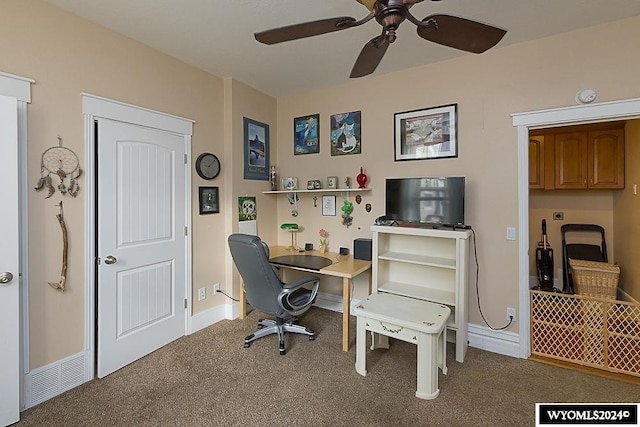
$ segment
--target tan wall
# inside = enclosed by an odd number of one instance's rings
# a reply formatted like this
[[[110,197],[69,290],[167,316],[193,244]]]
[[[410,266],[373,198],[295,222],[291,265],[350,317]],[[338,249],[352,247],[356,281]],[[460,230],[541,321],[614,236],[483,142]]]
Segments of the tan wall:
[[[76,152],[84,168],[84,128],[80,92],[85,92],[196,120],[192,141],[193,161],[204,150],[224,156],[223,135],[223,80],[208,74],[124,37],[37,0],[3,1],[0,16],[1,71],[34,79],[36,83],[32,87],[32,101],[28,109],[28,186],[33,188],[39,176],[40,157],[45,149],[56,144],[58,134],[62,137],[65,146]],[[29,321],[31,370],[84,350],[84,317],[85,301],[84,236],[85,178],[80,177],[81,190],[77,198],[60,197],[59,192],[49,199],[34,191],[29,192]],[[193,229],[193,278],[196,289],[201,283],[225,282],[224,258],[215,254],[224,251],[224,215],[199,216],[194,202]],[[58,211],[56,205],[62,198],[69,232],[70,246],[67,290],[62,294],[49,287],[46,282],[58,280],[61,266],[61,234],[55,215]],[[217,301],[208,299],[200,303],[194,298],[194,313],[213,305]],[[206,183],[194,173],[192,196],[197,202],[197,186]],[[227,176],[214,180],[225,192]]]
[[[640,185],[640,119],[628,123],[625,130],[625,151],[626,155],[625,164],[625,189],[616,193],[613,199],[615,228],[614,235],[615,262],[619,264],[621,269],[620,280],[620,287],[635,300],[640,301],[640,265],[638,261],[638,254],[640,250],[640,224],[637,219],[640,211],[640,196],[634,194],[634,187]]]
[[[257,180],[244,180],[244,135],[243,116],[248,118],[269,125],[270,143],[270,159],[277,159],[277,146],[276,142],[277,130],[277,103],[275,99],[260,92],[238,81],[225,80],[226,115],[225,122],[227,123],[225,141],[227,145],[227,152],[231,157],[227,159],[227,163],[231,169],[225,177],[229,178],[233,184],[233,188],[227,195],[226,204],[230,210],[227,216],[227,235],[238,230],[238,196],[255,196],[257,207],[257,233],[267,244],[275,244],[277,239],[276,232],[276,200],[261,193],[270,189],[269,181]],[[232,286],[232,291],[236,298],[240,295],[240,279],[234,266],[229,251],[225,249],[228,282],[227,287]]]
[[[303,206],[298,209],[302,214],[295,220],[306,228],[299,239],[317,243],[317,230],[324,226],[331,234],[331,247],[352,246],[352,238],[370,236],[369,228],[375,217],[384,212],[384,178],[391,176],[463,175],[467,177],[466,220],[476,231],[480,270],[479,287],[485,315],[493,326],[504,325],[506,307],[518,307],[518,242],[505,240],[506,227],[517,227],[517,137],[510,114],[520,112],[575,105],[574,95],[580,88],[591,87],[598,91],[600,101],[639,97],[637,74],[640,70],[640,57],[629,53],[637,51],[637,40],[640,36],[640,16],[610,24],[489,51],[479,56],[467,55],[457,59],[386,75],[375,75],[338,86],[280,99],[278,103],[278,166],[282,176],[296,176],[300,182],[330,175],[355,177],[360,166],[364,166],[370,178],[371,193],[363,198],[363,203],[372,202],[373,210],[369,215],[358,205],[354,212],[354,224],[349,230],[340,224],[339,218],[322,217],[309,196],[301,196]],[[397,162],[393,161],[393,133],[394,113],[452,103],[458,103],[459,156],[455,159]],[[362,155],[331,158],[329,150],[329,115],[354,110],[362,110]],[[292,121],[294,117],[320,112],[320,154],[293,156]],[[484,324],[477,309],[474,274],[469,274],[470,323]],[[278,223],[291,221],[285,201],[279,201]],[[356,297],[362,295],[364,286],[356,283]],[[517,331],[517,322],[508,329]],[[286,236],[280,235],[280,242],[285,243]],[[389,49],[402,49],[400,44]]]

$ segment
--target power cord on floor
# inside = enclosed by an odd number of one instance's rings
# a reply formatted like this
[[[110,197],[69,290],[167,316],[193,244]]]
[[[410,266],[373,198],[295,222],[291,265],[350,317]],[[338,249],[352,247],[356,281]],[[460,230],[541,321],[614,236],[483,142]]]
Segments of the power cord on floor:
[[[476,238],[475,231],[472,227],[471,230],[473,237],[473,241],[474,255],[476,266],[476,279],[475,283],[476,287],[477,302],[479,311],[484,322],[490,329],[495,330],[503,330],[508,328],[512,324],[514,319],[513,316],[509,316],[510,319],[506,325],[502,327],[497,328],[490,325],[486,319],[484,315],[482,310],[480,301],[479,284],[479,264],[478,260]]]

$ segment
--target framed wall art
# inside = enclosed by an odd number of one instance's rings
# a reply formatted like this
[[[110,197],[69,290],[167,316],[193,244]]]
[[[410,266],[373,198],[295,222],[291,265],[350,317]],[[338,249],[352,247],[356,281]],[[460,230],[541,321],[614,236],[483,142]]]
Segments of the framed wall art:
[[[322,216],[336,216],[336,195],[322,195]]]
[[[219,203],[219,187],[199,187],[199,214],[207,214],[218,213],[220,212]]]
[[[441,106],[398,113],[394,114],[395,148],[395,161],[458,157],[457,126],[457,104],[450,104]]]
[[[331,126],[331,156],[357,154],[361,154],[361,112],[359,111],[344,113],[332,115],[330,120]]]
[[[253,180],[269,180],[269,125],[244,117],[243,118],[244,140],[244,179]]]
[[[319,114],[305,116],[294,118],[294,155],[319,153]]]

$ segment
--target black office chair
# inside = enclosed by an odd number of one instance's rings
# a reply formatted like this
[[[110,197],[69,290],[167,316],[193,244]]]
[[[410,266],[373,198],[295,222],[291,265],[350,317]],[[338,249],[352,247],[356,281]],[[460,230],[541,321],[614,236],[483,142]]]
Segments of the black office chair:
[[[565,224],[561,226],[562,245],[563,279],[563,293],[574,294],[574,286],[572,274],[569,264],[569,259],[603,262],[608,262],[604,228],[598,225],[590,224]],[[574,243],[567,243],[567,235],[570,233],[593,233],[597,233],[600,240],[600,244],[572,242]]]
[[[235,264],[242,278],[247,301],[256,309],[266,314],[275,316],[276,320],[262,319],[258,320],[258,331],[246,337],[244,343],[245,348],[249,347],[251,342],[268,335],[277,334],[279,338],[279,349],[281,356],[286,353],[284,342],[284,333],[290,332],[308,335],[310,340],[315,340],[315,334],[313,330],[300,325],[294,324],[296,317],[308,310],[316,298],[320,279],[314,276],[307,276],[289,283],[282,282],[276,269],[269,262],[269,248],[258,236],[239,234],[231,234],[228,239],[229,247]],[[313,285],[311,289],[304,288],[308,283]]]

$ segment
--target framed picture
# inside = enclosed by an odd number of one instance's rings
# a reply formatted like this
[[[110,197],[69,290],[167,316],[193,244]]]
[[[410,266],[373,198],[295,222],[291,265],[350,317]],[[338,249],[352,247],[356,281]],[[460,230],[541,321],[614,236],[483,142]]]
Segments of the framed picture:
[[[336,176],[331,176],[327,177],[327,188],[330,189],[337,189],[338,187],[338,177]]]
[[[331,156],[357,154],[361,153],[361,111],[359,111],[331,115],[330,119],[331,129],[331,133],[330,137],[331,143]]]
[[[319,180],[310,180],[308,181],[307,182],[307,190],[314,190],[321,189],[321,181]]]
[[[395,150],[395,161],[404,160],[413,160],[454,157],[458,157],[457,124],[457,103],[425,109],[403,112],[394,114]]]
[[[319,114],[305,116],[294,118],[294,155],[319,153]]]
[[[199,187],[199,214],[207,214],[218,213],[220,212],[219,205],[219,187]]]
[[[238,198],[238,214],[240,222],[256,220],[257,218],[257,210],[256,197],[252,196],[242,196]]]
[[[322,216],[336,216],[336,195],[322,195]]]
[[[286,177],[281,179],[281,186],[283,190],[294,190],[298,189],[298,181],[296,177]]]
[[[244,117],[243,118],[244,140],[244,179],[253,180],[269,180],[269,125]]]

